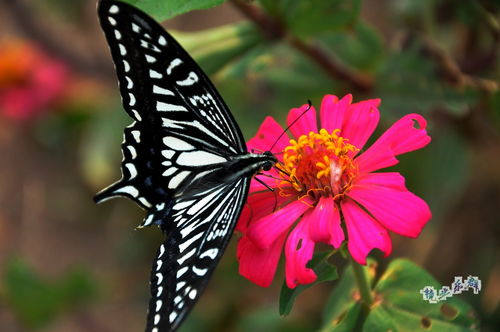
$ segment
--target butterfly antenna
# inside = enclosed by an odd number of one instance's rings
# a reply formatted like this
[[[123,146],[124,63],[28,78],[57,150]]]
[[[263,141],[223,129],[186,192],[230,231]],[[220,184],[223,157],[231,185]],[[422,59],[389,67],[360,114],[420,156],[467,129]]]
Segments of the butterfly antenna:
[[[268,151],[272,151],[272,150],[280,139],[298,120],[310,110],[312,106],[312,104],[310,100],[308,100],[308,105],[307,109],[302,112],[297,118],[292,121],[280,135],[275,141],[274,143]]]

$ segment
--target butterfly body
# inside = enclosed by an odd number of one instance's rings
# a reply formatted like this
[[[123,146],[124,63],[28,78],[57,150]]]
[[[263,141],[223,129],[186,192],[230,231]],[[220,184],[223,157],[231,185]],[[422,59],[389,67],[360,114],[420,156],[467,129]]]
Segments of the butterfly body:
[[[116,196],[126,196],[146,210],[146,216],[140,227],[158,225],[165,234],[165,240],[159,248],[153,263],[150,280],[151,292],[146,330],[151,332],[172,331],[178,328],[194,305],[205,288],[230,239],[247,197],[251,178],[261,170],[269,170],[278,160],[269,152],[258,154],[248,152],[241,132],[229,110],[211,82],[195,62],[174,39],[154,20],[131,5],[113,0],[100,0],[98,8],[98,15],[115,64],[124,109],[134,121],[125,129],[122,147],[123,160],[121,164],[122,178],[96,195],[95,201],[100,202]]]

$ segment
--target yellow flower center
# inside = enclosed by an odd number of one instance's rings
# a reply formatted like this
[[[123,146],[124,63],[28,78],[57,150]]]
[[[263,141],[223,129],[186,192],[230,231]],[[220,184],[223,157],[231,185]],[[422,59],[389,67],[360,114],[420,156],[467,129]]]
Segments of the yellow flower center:
[[[285,148],[283,158],[283,169],[291,176],[280,183],[281,195],[290,195],[289,190],[291,189],[303,195],[309,195],[314,198],[331,195],[335,198],[339,198],[344,192],[350,188],[352,180],[357,175],[357,168],[352,159],[353,153],[349,153],[359,151],[356,147],[348,143],[346,139],[338,135],[341,129],[337,129],[330,133],[326,129],[322,129],[317,133],[311,132],[307,135],[302,135],[296,140],[290,140],[290,145]],[[291,183],[293,188],[289,188]]]

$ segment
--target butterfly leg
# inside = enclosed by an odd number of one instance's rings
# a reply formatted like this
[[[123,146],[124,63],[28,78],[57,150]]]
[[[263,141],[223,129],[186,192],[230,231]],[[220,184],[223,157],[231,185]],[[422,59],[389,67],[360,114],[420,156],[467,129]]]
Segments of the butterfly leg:
[[[260,183],[268,189],[268,190],[273,191],[275,190],[269,186],[264,182],[258,178],[256,177],[253,178]],[[264,175],[260,173],[259,173],[256,175]]]

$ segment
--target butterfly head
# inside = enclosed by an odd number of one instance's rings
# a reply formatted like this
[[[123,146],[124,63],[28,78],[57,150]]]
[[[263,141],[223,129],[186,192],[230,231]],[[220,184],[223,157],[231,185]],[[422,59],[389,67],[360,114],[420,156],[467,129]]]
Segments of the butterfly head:
[[[265,162],[262,167],[262,170],[267,171],[269,171],[278,161],[278,160],[271,151],[266,151],[262,153],[262,154],[267,157]]]

